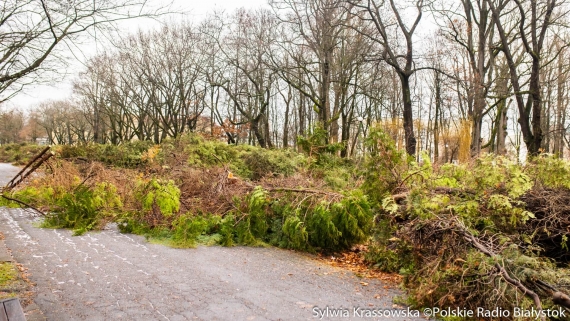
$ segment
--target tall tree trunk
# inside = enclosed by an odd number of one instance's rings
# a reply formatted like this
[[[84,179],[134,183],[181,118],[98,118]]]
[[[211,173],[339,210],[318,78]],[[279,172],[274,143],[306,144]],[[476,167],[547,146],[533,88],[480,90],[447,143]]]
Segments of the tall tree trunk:
[[[259,125],[260,121],[260,115],[251,121],[251,130],[254,134],[257,139],[259,146],[263,148],[267,148],[266,140],[265,139],[265,135],[262,133]]]
[[[535,56],[533,59],[531,76],[529,89],[530,89],[532,105],[532,137],[529,138],[530,143],[527,143],[527,148],[531,155],[537,155],[539,152],[543,138],[542,125],[541,121],[542,107],[540,76],[540,62],[539,58]]]
[[[403,123],[405,135],[406,151],[409,155],[415,155],[416,151],[416,140],[414,131],[413,118],[413,114],[410,85],[409,76],[400,74],[401,83],[402,87],[403,107]]]
[[[352,119],[352,115],[347,115],[344,113],[342,113],[341,118],[342,125],[341,134],[341,141],[343,144],[341,151],[341,157],[345,159],[348,155],[348,147],[350,136],[350,120]]]
[[[268,116],[267,114],[263,114],[261,118],[263,121],[264,128],[263,133],[265,138],[265,142],[266,148],[272,148],[274,147],[271,139],[271,134]]]
[[[434,143],[434,162],[439,162],[439,127],[442,98],[441,97],[441,81],[440,76],[437,71],[435,74],[435,105],[434,126],[433,133],[434,139],[433,137]]]
[[[565,62],[563,58],[565,56],[563,51],[562,51],[558,60],[557,73],[557,103],[556,118],[555,135],[553,153],[558,155],[561,157],[563,156],[563,152],[564,126],[564,121],[563,117],[564,111],[564,96],[566,79],[567,77],[563,70]]]
[[[497,132],[496,146],[496,150],[497,154],[502,155],[506,155],[506,144],[507,128],[507,124],[508,116],[507,118],[508,105],[505,100],[502,107],[498,112],[499,116]]]
[[[330,138],[329,134],[330,122],[330,104],[329,99],[330,83],[330,63],[332,59],[331,52],[325,50],[324,56],[324,60],[322,64],[321,77],[321,83],[319,96],[319,104],[320,102],[319,111],[319,122],[321,122],[324,130],[327,136],[327,142]]]
[[[155,144],[159,144],[160,143],[159,128],[158,123],[156,120],[153,125],[153,140]]]
[[[299,126],[298,131],[299,129],[299,136],[303,136],[305,135],[306,121],[307,120],[305,102],[304,97],[302,93],[299,93],[299,107],[298,111],[299,119]]]
[[[336,86],[332,86],[336,88],[334,88],[334,97],[335,95],[332,117],[330,121],[331,125],[330,126],[330,142],[333,143],[338,143],[339,125],[338,120],[336,119],[340,109],[341,99],[341,87],[342,86],[338,85]]]
[[[68,143],[69,145],[73,144],[73,139],[71,129],[71,127],[69,123],[66,123],[66,128],[68,139]]]
[[[290,96],[291,94],[289,89],[288,96],[289,100],[286,100],[286,105],[284,117],[284,124],[282,144],[283,144],[283,148],[288,148],[289,125],[289,117],[290,103],[291,101]]]
[[[483,118],[483,112],[486,104],[485,101],[485,91],[478,76],[477,73],[475,77],[474,92],[475,90],[474,97],[473,112],[471,116],[472,125],[471,132],[471,156],[475,157],[479,155],[481,151],[481,147],[482,139],[481,135]]]

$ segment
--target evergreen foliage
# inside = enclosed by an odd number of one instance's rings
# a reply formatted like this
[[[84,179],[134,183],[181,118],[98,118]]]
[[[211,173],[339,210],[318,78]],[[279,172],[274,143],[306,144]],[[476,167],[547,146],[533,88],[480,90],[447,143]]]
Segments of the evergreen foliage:
[[[309,132],[305,138],[301,136],[296,139],[299,146],[308,158],[308,167],[313,175],[325,181],[329,187],[335,190],[343,190],[350,186],[352,182],[357,181],[355,166],[354,162],[350,159],[338,157],[338,154],[344,147],[343,143],[329,143],[327,132],[323,129],[322,124],[316,124]]]
[[[123,205],[121,200],[118,196],[114,185],[103,182],[91,187],[81,184],[77,184],[70,190],[65,190],[61,188],[44,187],[38,188],[30,187],[17,192],[12,196],[25,202],[36,204],[36,206],[49,207],[50,211],[41,225],[44,227],[57,228],[68,228],[73,229],[75,235],[79,235],[96,228],[102,219],[111,217],[122,210]]]
[[[220,141],[210,140],[206,140],[197,135],[191,135],[184,138],[185,151],[188,156],[188,165],[195,167],[210,167],[228,164],[231,171],[235,174],[243,178],[254,180],[258,180],[266,176],[271,176],[278,175],[289,176],[293,174],[306,163],[305,157],[290,150],[271,150],[249,145],[229,145]]]
[[[422,153],[418,162],[397,149],[390,137],[379,129],[372,129],[366,141],[367,156],[360,165],[339,159],[335,145],[326,146],[326,135],[316,127],[307,138],[298,139],[306,155],[290,151],[266,150],[250,146],[233,146],[192,135],[160,145],[136,145],[136,161],[118,152],[105,160],[116,166],[107,176],[93,168],[56,160],[56,167],[13,192],[12,196],[40,208],[50,210],[43,226],[72,228],[77,235],[111,221],[117,222],[121,232],[145,235],[152,241],[179,247],[191,247],[201,244],[275,246],[311,252],[342,251],[362,242],[368,245],[367,259],[377,268],[402,274],[408,295],[407,302],[416,306],[505,308],[532,306],[533,302],[499,274],[496,265],[505,267],[512,277],[539,294],[546,308],[554,305],[546,292],[537,287],[537,280],[563,289],[570,285],[568,270],[570,255],[568,248],[570,205],[570,163],[551,155],[541,155],[523,165],[506,158],[487,155],[466,164],[431,164],[429,155]],[[106,150],[104,146],[61,148],[66,157],[91,157],[102,160],[97,154],[84,150]],[[492,255],[483,253],[467,236],[472,236],[490,249]],[[217,202],[228,202],[224,211],[213,213],[206,209],[215,207]],[[118,173],[124,176],[121,181],[105,181]],[[137,163],[137,171],[117,170]],[[213,204],[200,207],[195,205],[199,199]],[[255,180],[256,188],[246,180]]]
[[[570,176],[562,180],[558,175],[567,175],[565,162],[549,156],[543,156],[531,161],[525,166],[501,157],[487,155],[479,158],[471,164],[456,165],[448,164],[436,167],[429,163],[428,158],[421,164],[411,161],[404,165],[399,162],[400,158],[390,161],[388,157],[367,163],[372,173],[368,175],[365,190],[369,193],[380,190],[388,191],[378,203],[379,215],[375,221],[373,246],[367,257],[376,262],[376,266],[388,271],[397,271],[405,276],[404,282],[409,294],[408,303],[417,306],[459,307],[471,309],[483,307],[491,310],[498,306],[512,311],[513,307],[532,306],[533,302],[514,286],[505,281],[497,271],[497,264],[505,266],[513,278],[520,280],[524,285],[540,294],[545,307],[553,307],[548,293],[536,286],[536,279],[560,288],[570,284],[565,271],[556,264],[567,266],[567,262],[545,255],[552,245],[543,241],[542,234],[556,233],[559,237],[549,240],[558,240],[556,254],[565,247],[564,236],[570,232],[561,232],[554,221],[538,218],[526,201],[539,186],[562,188]],[[487,255],[464,237],[464,233],[468,233],[490,248],[494,256]],[[393,181],[378,183],[375,189],[370,188],[380,175],[387,175]],[[385,155],[391,155],[392,146],[381,147]],[[390,173],[398,169],[400,173]],[[540,219],[541,225],[535,224]]]
[[[306,250],[308,247],[308,233],[304,222],[297,216],[291,216],[286,218],[282,228],[283,234],[283,241],[279,244],[283,247],[299,250]]]
[[[207,220],[199,216],[180,215],[173,223],[172,243],[178,247],[193,247],[195,244],[198,237],[204,233],[207,229],[209,225]]]
[[[179,211],[180,207],[180,197],[181,193],[179,188],[174,183],[171,179],[167,181],[153,178],[151,179],[140,183],[139,187],[135,193],[135,197],[140,200],[143,212],[160,212],[161,216],[170,217]]]
[[[23,143],[12,143],[10,144],[4,144],[0,146],[0,162],[7,163],[12,163],[15,165],[21,165],[26,164],[29,160],[40,152],[46,146],[41,146],[33,144]]]
[[[317,124],[309,131],[306,137],[299,136],[297,139],[297,143],[308,156],[313,158],[315,163],[318,165],[324,165],[338,158],[333,156],[343,148],[343,143],[338,143],[330,144],[327,131],[323,128],[322,124]]]
[[[379,203],[397,187],[401,180],[401,175],[405,170],[407,166],[407,157],[405,152],[397,149],[392,138],[379,128],[372,128],[365,141],[366,148],[369,154],[366,160],[365,169],[363,175],[365,180],[362,186],[363,191],[368,195],[373,202]]]
[[[78,145],[60,145],[55,148],[60,158],[65,159],[70,159],[83,158],[98,161],[111,166],[127,168],[135,168],[146,164],[150,161],[143,155],[154,145],[149,141],[134,141],[130,142],[126,142],[120,145],[104,144],[94,144],[94,143]]]

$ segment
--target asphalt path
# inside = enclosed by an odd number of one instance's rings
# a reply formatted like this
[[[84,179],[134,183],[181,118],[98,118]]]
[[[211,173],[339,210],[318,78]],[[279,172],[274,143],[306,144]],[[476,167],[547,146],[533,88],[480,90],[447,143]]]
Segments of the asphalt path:
[[[404,316],[405,311],[388,311],[397,308],[393,303],[393,298],[400,293],[378,280],[361,279],[349,272],[319,262],[306,255],[276,248],[235,247],[229,248],[215,246],[190,249],[176,249],[147,242],[143,237],[119,233],[112,224],[102,231],[88,233],[82,236],[72,236],[69,230],[37,228],[40,219],[30,212],[22,209],[0,208],[0,230],[5,236],[5,242],[15,259],[27,268],[36,293],[35,301],[49,320],[328,320],[424,320],[418,317]],[[19,170],[7,164],[0,164],[0,179],[3,184]],[[399,312],[403,317],[388,316]]]

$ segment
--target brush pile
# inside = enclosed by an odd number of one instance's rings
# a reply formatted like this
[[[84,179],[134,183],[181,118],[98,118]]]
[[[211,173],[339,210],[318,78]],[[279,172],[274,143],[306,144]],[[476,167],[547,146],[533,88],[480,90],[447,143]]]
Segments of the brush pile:
[[[57,148],[57,157],[49,163],[42,174],[14,191],[12,197],[48,213],[43,226],[71,228],[78,234],[105,226],[108,222],[116,222],[122,231],[145,235],[158,241],[181,247],[192,246],[198,242],[210,244],[268,244],[309,251],[330,251],[344,249],[367,239],[372,225],[372,213],[366,196],[356,190],[345,192],[338,189],[333,175],[338,178],[339,172],[326,172],[332,166],[323,155],[318,161],[289,150],[268,150],[246,145],[233,146],[217,141],[209,141],[193,134],[156,146],[143,142],[120,146],[100,145],[74,146],[61,146]],[[345,174],[344,185],[351,184],[352,178]]]
[[[193,246],[198,243],[229,246],[233,244],[256,245],[269,244],[286,248],[329,254],[363,244],[366,260],[382,271],[399,273],[408,294],[407,303],[414,307],[511,310],[515,308],[570,309],[570,253],[568,245],[570,234],[570,163],[549,155],[540,156],[523,165],[501,157],[484,156],[468,164],[456,165],[451,164],[431,165],[428,155],[422,155],[420,164],[395,147],[389,136],[378,129],[368,133],[366,144],[367,156],[363,162],[355,163],[335,156],[338,151],[334,145],[327,146],[317,130],[311,137],[298,141],[305,155],[288,150],[267,150],[251,146],[233,146],[191,135],[156,146],[145,142],[119,146],[100,145],[62,146],[41,173],[12,190],[9,196],[48,213],[43,226],[72,228],[78,235],[113,221],[124,232],[142,234],[155,241],[181,247]],[[345,262],[362,261],[335,254]]]
[[[404,275],[404,283],[408,291],[410,305],[425,307],[459,307],[475,311],[480,307],[488,310],[499,309],[511,311],[515,308],[556,309],[570,309],[570,278],[568,240],[570,233],[570,165],[565,161],[546,155],[535,159],[523,166],[503,158],[487,156],[465,165],[447,164],[437,167],[426,161],[421,165],[411,161],[396,175],[392,189],[387,191],[379,202],[380,213],[377,217],[375,241],[368,258],[385,270],[397,271]],[[381,157],[386,148],[381,148],[376,157]],[[374,186],[373,182],[367,181],[368,186]]]

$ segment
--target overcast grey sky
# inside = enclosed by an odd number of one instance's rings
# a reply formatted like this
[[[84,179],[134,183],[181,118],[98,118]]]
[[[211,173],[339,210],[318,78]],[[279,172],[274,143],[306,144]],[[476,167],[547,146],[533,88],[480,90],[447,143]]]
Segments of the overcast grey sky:
[[[96,45],[94,39],[86,39],[85,44],[81,46],[81,50],[74,53],[77,59],[71,58],[63,81],[58,81],[54,84],[50,86],[46,85],[29,86],[22,92],[5,104],[8,107],[16,107],[28,110],[43,101],[51,99],[64,99],[70,96],[72,89],[71,82],[76,75],[82,70],[82,60],[93,56],[97,51],[103,49],[102,45]],[[239,7],[250,8],[267,7],[267,0],[174,0],[173,6],[174,10],[179,10],[185,12],[184,16],[176,15],[165,19],[169,21],[177,19],[181,19],[199,21],[206,15],[215,10],[221,10],[232,11]],[[127,22],[123,22],[120,27],[127,32],[133,32],[140,28],[145,29],[159,27],[158,22],[149,21],[149,19],[134,19]],[[166,1],[162,0],[150,0],[151,4],[159,4]]]

